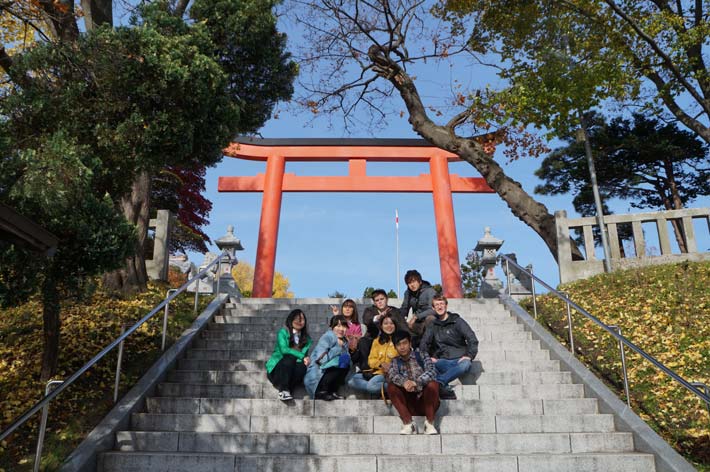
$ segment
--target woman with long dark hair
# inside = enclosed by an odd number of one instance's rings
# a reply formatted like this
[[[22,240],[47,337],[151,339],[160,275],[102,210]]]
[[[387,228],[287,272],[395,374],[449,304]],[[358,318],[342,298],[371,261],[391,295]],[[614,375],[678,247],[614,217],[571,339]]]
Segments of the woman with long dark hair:
[[[285,320],[285,327],[279,330],[274,351],[266,364],[267,376],[269,380],[278,391],[279,400],[285,401],[293,400],[292,391],[303,379],[306,373],[310,360],[307,354],[312,342],[307,329],[307,322],[304,312],[300,309],[293,309]]]

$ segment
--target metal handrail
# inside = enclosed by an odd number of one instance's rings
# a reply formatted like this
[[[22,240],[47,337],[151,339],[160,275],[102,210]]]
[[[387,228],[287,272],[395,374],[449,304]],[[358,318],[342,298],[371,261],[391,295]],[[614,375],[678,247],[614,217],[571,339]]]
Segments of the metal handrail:
[[[10,426],[0,433],[0,442],[4,439],[34,415],[38,411],[50,402],[113,349],[120,344],[129,336],[161,310],[188,287],[193,281],[198,280],[203,276],[216,264],[220,263],[222,257],[226,255],[231,260],[229,253],[224,250],[218,257],[180,287],[173,293],[168,296],[152,310],[112,342],[66,380],[53,390],[47,394],[33,406],[14,421]]]
[[[549,285],[513,260],[504,254],[499,254],[498,257],[504,259],[507,264],[512,264],[528,274],[533,279],[533,286],[535,280],[568,305],[573,307],[579,312],[615,338],[622,344],[626,346],[638,354],[699,398],[710,408],[710,394],[708,388],[700,382],[689,382],[632,342],[618,331],[619,327],[607,325],[593,315],[585,310],[562,293]],[[705,386],[704,392],[701,392],[699,386]],[[570,333],[571,331],[571,322],[570,324]]]

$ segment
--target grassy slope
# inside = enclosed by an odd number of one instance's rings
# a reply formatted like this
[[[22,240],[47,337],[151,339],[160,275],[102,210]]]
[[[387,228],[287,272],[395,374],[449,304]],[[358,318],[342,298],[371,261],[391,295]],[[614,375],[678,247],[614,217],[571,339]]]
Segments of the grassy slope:
[[[147,313],[164,298],[168,285],[151,284],[149,291],[127,300],[115,300],[98,290],[88,301],[63,303],[59,379],[68,377],[120,334],[122,325],[130,326]],[[40,301],[35,299],[19,307],[0,311],[0,430],[5,427],[43,396],[44,386],[39,381],[42,345],[42,310]],[[51,403],[42,470],[56,470],[62,461],[113,406],[113,389],[117,355],[114,350]],[[123,369],[119,395],[125,393],[160,354],[162,315],[158,314],[128,339],[124,346]],[[40,414],[36,415],[0,445],[0,472],[31,470]],[[194,296],[184,294],[170,304],[169,344],[194,320],[193,308]],[[201,309],[209,301],[207,297],[202,297]]]
[[[710,383],[710,263],[679,263],[602,275],[562,286],[561,290],[568,292],[571,299],[607,324],[620,326],[626,337],[687,380]],[[699,470],[710,471],[710,418],[704,404],[699,399],[635,354],[630,354],[627,349],[627,358],[632,404],[636,412],[688,459],[692,460]],[[623,384],[618,344],[609,336],[578,313],[573,313],[575,346],[581,360],[599,375],[623,399]],[[565,305],[555,297],[545,296],[538,298],[538,321],[545,325],[566,345],[568,336]],[[530,301],[524,303],[532,313]]]

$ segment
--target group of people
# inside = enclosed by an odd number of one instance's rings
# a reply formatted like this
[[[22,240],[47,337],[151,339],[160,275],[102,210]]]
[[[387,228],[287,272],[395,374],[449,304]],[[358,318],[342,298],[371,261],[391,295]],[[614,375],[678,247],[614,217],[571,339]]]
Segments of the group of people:
[[[274,351],[266,365],[268,379],[278,391],[279,400],[286,401],[294,399],[291,392],[302,382],[311,398],[329,401],[342,398],[337,390],[346,383],[353,389],[376,395],[390,401],[397,411],[403,423],[401,434],[413,434],[417,432],[412,416],[425,416],[424,434],[439,434],[433,421],[441,399],[457,399],[450,383],[468,372],[478,350],[478,339],[468,323],[456,313],[448,312],[448,300],[436,291],[415,269],[405,273],[406,290],[401,308],[389,306],[387,294],[382,288],[372,292],[373,305],[366,308],[360,321],[356,303],[350,299],[345,300],[340,307],[330,306],[333,314],[329,321],[329,330],[322,335],[309,355],[313,341],[308,333],[306,315],[301,309],[295,309],[288,315],[284,327],[279,330]]]

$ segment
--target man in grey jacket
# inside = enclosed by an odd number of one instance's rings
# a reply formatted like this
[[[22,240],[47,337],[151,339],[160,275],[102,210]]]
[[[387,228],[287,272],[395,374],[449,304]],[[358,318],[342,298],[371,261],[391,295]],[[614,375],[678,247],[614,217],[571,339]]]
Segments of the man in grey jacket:
[[[420,345],[420,350],[430,355],[437,371],[437,381],[440,385],[440,395],[442,399],[455,399],[456,395],[449,385],[450,382],[465,375],[470,369],[472,362],[478,351],[478,340],[474,332],[465,320],[458,315],[447,311],[448,301],[443,295],[436,295],[433,299],[432,306],[438,318],[426,329]]]
[[[413,314],[407,321],[408,327],[418,342],[425,330],[436,318],[435,312],[432,307],[432,300],[437,292],[427,281],[423,281],[420,273],[416,270],[408,270],[405,275],[404,279],[408,288],[405,292],[404,296],[403,303],[400,309],[401,316],[406,319],[411,308]]]

